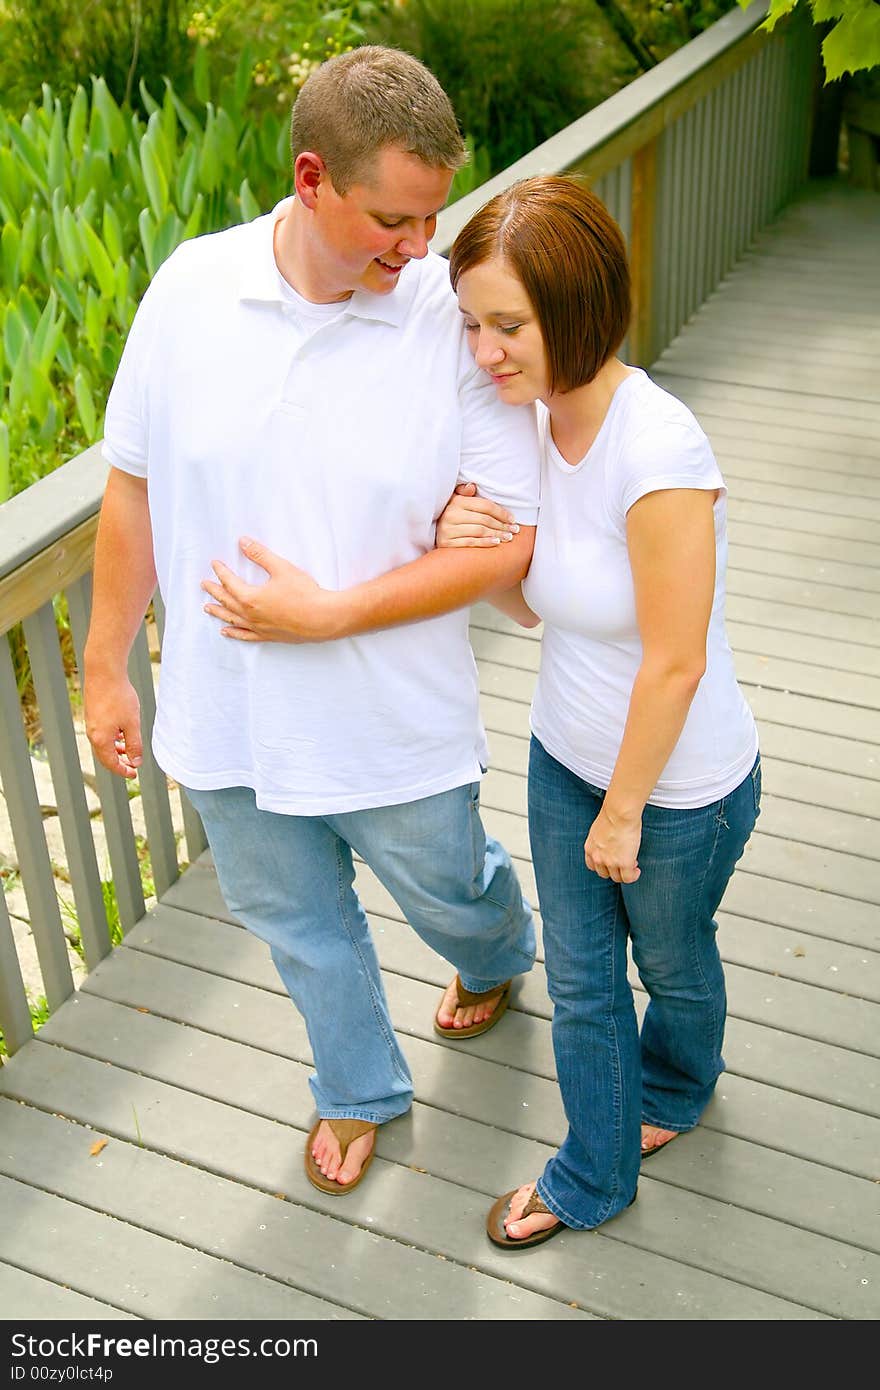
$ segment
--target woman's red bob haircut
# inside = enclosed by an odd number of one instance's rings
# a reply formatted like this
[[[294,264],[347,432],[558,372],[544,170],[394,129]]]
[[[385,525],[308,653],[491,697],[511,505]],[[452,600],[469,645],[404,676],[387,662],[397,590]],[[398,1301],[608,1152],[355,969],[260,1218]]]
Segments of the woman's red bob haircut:
[[[497,256],[505,260],[522,282],[538,318],[547,356],[551,392],[565,392],[592,381],[606,361],[618,350],[628,330],[631,313],[630,277],[625,244],[620,228],[601,201],[580,181],[570,176],[541,176],[520,180],[483,206],[458,233],[450,253],[450,278],[455,289],[464,272]]]

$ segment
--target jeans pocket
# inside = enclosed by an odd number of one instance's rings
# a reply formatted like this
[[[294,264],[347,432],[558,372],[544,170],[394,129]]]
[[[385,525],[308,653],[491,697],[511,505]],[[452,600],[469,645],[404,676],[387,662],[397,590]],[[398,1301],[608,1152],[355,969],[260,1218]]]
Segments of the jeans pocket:
[[[761,806],[762,784],[762,777],[761,760],[759,755],[756,760],[755,764],[750,775],[754,801],[754,809],[756,819],[760,814]]]

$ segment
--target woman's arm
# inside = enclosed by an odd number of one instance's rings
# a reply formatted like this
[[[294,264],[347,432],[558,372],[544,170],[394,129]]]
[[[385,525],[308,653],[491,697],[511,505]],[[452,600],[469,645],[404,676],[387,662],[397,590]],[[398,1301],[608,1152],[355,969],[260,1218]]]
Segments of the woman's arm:
[[[633,882],[640,876],[637,862],[643,809],[679,738],[706,664],[706,643],[715,585],[714,491],[708,490],[674,489],[650,493],[634,504],[627,516],[627,541],[643,655],[633,687],[621,746],[606,797],[584,846],[587,867],[618,882]]]
[[[458,485],[438,520],[436,530],[436,547],[441,548],[468,547],[491,547],[511,541],[519,529],[511,514],[497,503],[477,495],[477,488],[472,482]],[[537,626],[541,621],[525,601],[520,582],[510,588],[487,595],[489,602],[520,625],[529,628]]]

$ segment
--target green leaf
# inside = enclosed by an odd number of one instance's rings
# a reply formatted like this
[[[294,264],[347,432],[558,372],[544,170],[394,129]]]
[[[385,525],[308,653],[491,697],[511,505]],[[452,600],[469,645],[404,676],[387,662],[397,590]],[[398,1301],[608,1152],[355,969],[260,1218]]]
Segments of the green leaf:
[[[73,197],[73,205],[80,206],[92,193],[97,202],[103,202],[111,192],[113,177],[109,152],[102,150],[88,148],[80,162],[75,181]]]
[[[109,300],[113,298],[115,293],[115,273],[113,263],[101,239],[86,220],[80,221],[80,232],[90,266],[99,286],[102,296]]]
[[[43,364],[46,351],[47,344],[51,339],[57,320],[57,311],[58,299],[56,293],[53,289],[50,293],[34,332],[32,346],[34,360]],[[50,363],[54,355],[54,348],[49,358]]]
[[[183,231],[182,240],[187,240],[200,234],[205,204],[204,196],[200,191],[196,197]]]
[[[848,73],[873,68],[880,64],[880,5],[869,0],[862,8],[844,16],[825,39],[822,45],[822,55],[828,83]]]
[[[253,65],[253,54],[249,45],[245,44],[240,53],[236,67],[233,85],[233,105],[236,112],[240,113],[244,111],[252,85]]]
[[[0,503],[5,502],[10,495],[10,446],[8,425],[0,418]]]
[[[65,206],[61,214],[59,232],[59,245],[65,269],[70,277],[76,281],[81,280],[86,268],[86,258],[76,221],[69,207]]]
[[[148,274],[151,279],[157,267],[154,254],[156,233],[154,221],[148,208],[142,208],[138,218],[138,228],[147,265]]]
[[[3,283],[10,290],[15,290],[18,286],[20,278],[20,263],[21,233],[15,222],[7,222],[0,236],[0,257],[3,269]]]
[[[795,8],[799,0],[769,0],[768,13],[761,27],[771,33],[779,20]],[[747,9],[752,0],[739,0],[740,5]]]
[[[99,355],[107,320],[107,311],[104,303],[90,285],[87,290],[85,302],[84,327],[86,339],[95,356]]]
[[[24,280],[30,279],[35,253],[39,227],[39,219],[36,207],[31,206],[28,210],[22,226],[21,241],[19,252],[19,275]]]
[[[92,443],[96,434],[97,419],[92,392],[84,369],[80,368],[76,373],[74,380],[74,395],[79,419],[88,440]]]
[[[33,360],[30,365],[28,385],[27,405],[33,418],[37,423],[39,428],[44,423],[52,391],[51,383],[47,373]]]
[[[237,159],[238,143],[238,137],[235,126],[228,112],[222,107],[217,110],[215,130],[218,143],[218,151],[223,162],[228,167],[234,165]]]
[[[98,111],[108,142],[100,148],[107,148],[115,154],[124,148],[126,141],[126,131],[125,122],[117,104],[113,98],[103,77],[93,77],[93,112]]]
[[[166,98],[170,98],[181,123],[188,134],[200,134],[202,129],[200,122],[190,109],[185,105],[175,92],[169,80],[165,77],[166,89]]]
[[[215,130],[215,120],[212,108],[209,105],[207,125],[198,161],[198,173],[199,185],[203,192],[210,195],[219,185],[222,174],[222,165]]]
[[[3,327],[3,337],[6,360],[12,371],[16,363],[29,344],[30,335],[24,320],[14,303],[8,302]]]
[[[3,212],[3,221],[12,220],[12,211],[20,212],[31,192],[23,179],[16,160],[10,148],[0,147],[0,186],[9,205],[8,210]]]
[[[260,215],[262,210],[252,192],[247,177],[242,182],[239,191],[239,199],[243,220],[247,222],[253,220]]]
[[[61,336],[56,348],[56,356],[62,373],[64,378],[69,379],[73,377],[75,366],[73,353],[70,345],[62,332]]]
[[[56,101],[49,140],[47,166],[49,188],[65,187],[66,161],[66,147],[64,119],[60,101]]]
[[[72,100],[68,117],[67,132],[67,143],[69,152],[74,161],[81,159],[85,145],[86,134],[89,110],[88,98],[83,87],[79,85]]]
[[[82,325],[84,317],[84,309],[82,299],[61,269],[56,268],[53,280],[53,284],[59,296],[75,323]]]
[[[197,45],[193,69],[193,88],[199,101],[206,105],[210,100],[211,94],[209,67],[207,49],[202,45]]]
[[[154,246],[154,254],[156,269],[163,263],[183,238],[184,226],[181,220],[172,208],[166,214],[157,228]]]
[[[149,117],[160,110],[159,103],[152,97],[147,88],[144,80],[142,77],[139,82],[139,90],[144,107]]]
[[[8,132],[10,140],[20,158],[19,167],[44,196],[48,196],[49,191],[45,173],[45,163],[40,150],[31,137],[27,134],[22,126],[16,126],[14,122],[10,122]]]
[[[199,146],[192,140],[186,146],[179,165],[176,182],[177,206],[184,215],[188,215],[192,209],[196,191],[199,172]]]
[[[155,148],[155,144],[147,134],[142,140],[140,146],[140,163],[151,208],[156,219],[162,218],[168,208],[168,181]]]
[[[9,386],[9,400],[11,412],[15,415],[24,409],[29,396],[31,376],[30,363],[30,344],[26,343],[12,364],[13,368]]]
[[[122,260],[123,254],[123,234],[119,217],[111,202],[106,202],[104,206],[102,225],[102,231],[104,244],[111,259],[114,263]]]

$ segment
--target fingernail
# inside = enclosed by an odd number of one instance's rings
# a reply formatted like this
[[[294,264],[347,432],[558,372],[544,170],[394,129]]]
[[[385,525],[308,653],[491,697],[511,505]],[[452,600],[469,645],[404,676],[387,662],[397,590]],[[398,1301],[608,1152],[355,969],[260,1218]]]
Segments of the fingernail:
[[[511,533],[503,533],[501,539],[506,542],[507,541],[511,541],[513,537]]]
[[[518,533],[520,529],[519,525],[515,523],[514,523],[511,528],[514,533]]]

